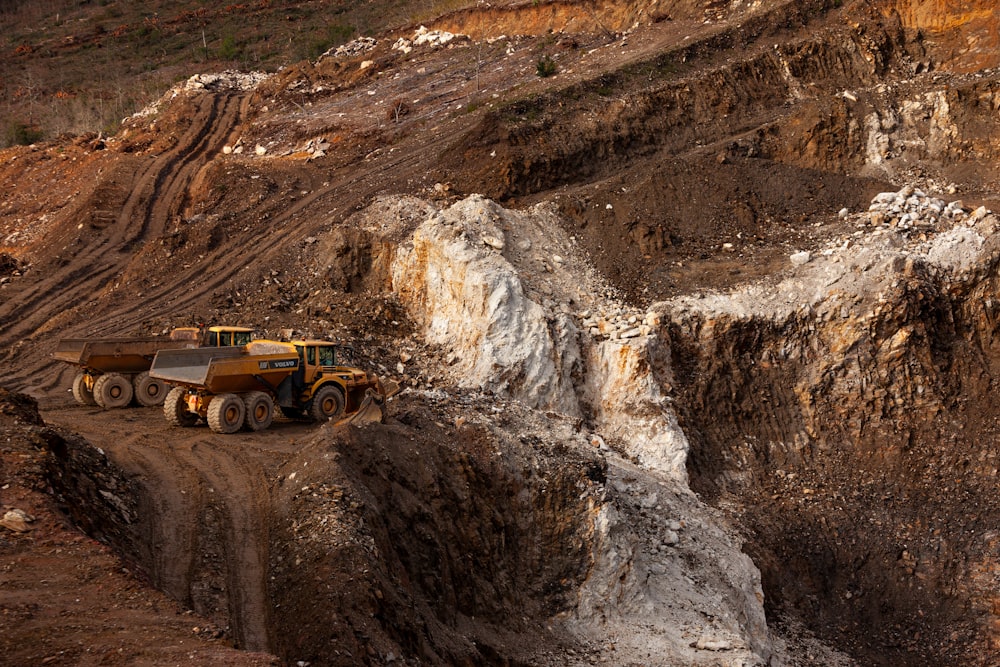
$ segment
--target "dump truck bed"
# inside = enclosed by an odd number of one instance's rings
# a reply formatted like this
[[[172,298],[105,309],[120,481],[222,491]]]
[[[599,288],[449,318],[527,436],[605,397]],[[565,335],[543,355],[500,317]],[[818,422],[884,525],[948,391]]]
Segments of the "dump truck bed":
[[[243,347],[222,347],[185,350],[163,350],[157,354],[150,371],[151,376],[171,384],[184,386],[217,394],[222,393],[272,389],[299,368],[298,354],[286,352],[270,354],[247,354]]]
[[[68,338],[59,342],[53,356],[57,360],[103,372],[136,373],[147,370],[159,350],[189,347],[197,345],[196,341],[173,340],[168,338],[110,338],[102,339]]]

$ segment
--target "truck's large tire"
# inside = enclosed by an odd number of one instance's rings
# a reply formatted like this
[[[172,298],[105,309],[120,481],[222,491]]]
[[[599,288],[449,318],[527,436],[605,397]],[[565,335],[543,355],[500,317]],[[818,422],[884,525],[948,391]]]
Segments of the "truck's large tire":
[[[198,415],[193,413],[188,410],[186,398],[187,391],[180,387],[174,387],[167,394],[163,404],[164,415],[168,423],[176,426],[185,427],[190,427],[195,425],[199,419]]]
[[[83,405],[92,406],[96,404],[92,391],[86,385],[87,375],[80,371],[74,378],[72,388],[72,394],[77,403]]]
[[[130,380],[121,374],[117,373],[106,373],[97,378],[93,390],[93,396],[98,405],[106,409],[122,408],[128,405],[133,397],[133,389]]]
[[[243,426],[246,410],[243,402],[238,395],[231,393],[225,393],[213,397],[208,407],[207,418],[209,427],[214,431],[221,434],[230,434],[236,432]]]
[[[313,397],[309,407],[309,413],[312,419],[316,421],[325,421],[339,417],[344,412],[345,402],[343,393],[338,387],[328,384],[319,389]]]
[[[272,399],[267,393],[257,391],[246,393],[242,397],[245,408],[245,429],[252,431],[259,431],[268,428],[274,419],[275,407]]]
[[[132,381],[136,402],[143,407],[149,407],[161,405],[165,399],[168,391],[168,386],[160,380],[150,377],[147,370],[136,375]]]

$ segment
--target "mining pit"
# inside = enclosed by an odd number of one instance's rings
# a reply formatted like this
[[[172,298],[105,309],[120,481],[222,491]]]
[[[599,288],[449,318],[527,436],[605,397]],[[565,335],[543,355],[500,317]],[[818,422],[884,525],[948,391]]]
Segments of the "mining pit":
[[[472,7],[365,40],[269,75],[231,72],[187,79],[109,138],[82,137],[3,150],[0,214],[0,501],[0,652],[11,664],[400,665],[992,665],[1000,642],[998,472],[1000,417],[993,394],[1000,369],[1000,222],[997,15],[991,3],[877,2],[543,2]],[[228,435],[170,426],[156,407],[107,410],[72,402],[73,369],[50,358],[58,338],[73,336],[164,335],[173,327],[205,323],[253,326],[264,336],[323,337],[352,343],[360,366],[403,382],[380,423],[352,426],[280,418],[266,431]]]

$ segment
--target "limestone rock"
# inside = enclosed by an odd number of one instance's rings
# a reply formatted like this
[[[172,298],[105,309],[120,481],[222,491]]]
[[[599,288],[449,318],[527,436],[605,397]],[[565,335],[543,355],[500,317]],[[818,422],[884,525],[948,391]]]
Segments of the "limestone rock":
[[[30,525],[35,519],[22,510],[18,509],[11,509],[6,512],[0,521],[0,526],[12,531],[21,533],[30,531],[32,529]]]

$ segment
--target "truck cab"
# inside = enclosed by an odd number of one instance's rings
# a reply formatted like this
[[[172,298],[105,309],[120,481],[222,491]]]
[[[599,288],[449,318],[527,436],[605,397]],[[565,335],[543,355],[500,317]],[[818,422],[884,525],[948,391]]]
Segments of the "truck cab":
[[[188,327],[173,328],[170,335],[170,340],[195,342],[201,347],[220,347],[243,346],[254,340],[255,330],[251,328],[234,326],[214,326],[206,328]]]
[[[208,328],[204,334],[205,338],[204,346],[211,347],[238,346],[244,346],[251,342],[254,338],[254,329],[242,327],[212,326]]]

